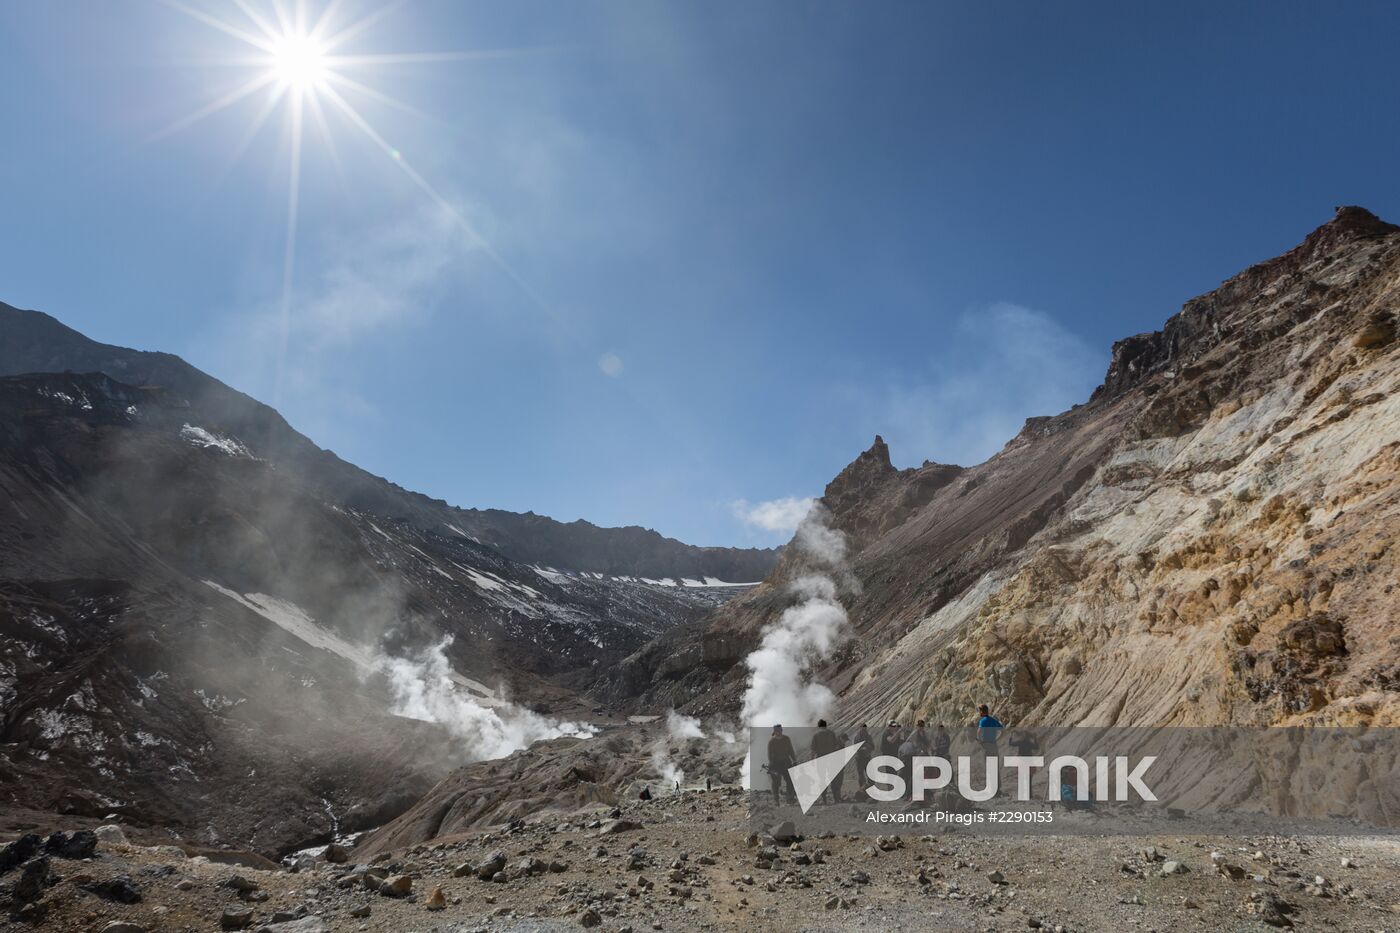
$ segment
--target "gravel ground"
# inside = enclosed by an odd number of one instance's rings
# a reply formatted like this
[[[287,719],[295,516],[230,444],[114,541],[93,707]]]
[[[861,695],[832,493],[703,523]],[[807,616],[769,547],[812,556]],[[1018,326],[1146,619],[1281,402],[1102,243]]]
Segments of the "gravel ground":
[[[187,857],[178,848],[125,845],[109,830],[90,859],[49,858],[49,885],[26,917],[8,916],[19,929],[102,931],[118,921],[136,925],[111,931],[219,930],[229,909],[229,922],[286,933],[313,933],[317,930],[399,931],[705,930],[745,926],[779,930],[1259,930],[1285,928],[1332,930],[1400,930],[1400,841],[1379,838],[1069,837],[979,838],[965,829],[921,836],[816,838],[784,844],[752,833],[742,794],[696,792],[565,816],[544,813],[522,825],[453,837],[378,856],[373,864],[309,862],[298,871],[267,871]],[[127,878],[141,901],[127,904],[90,888]],[[506,865],[492,880],[479,879],[476,871],[499,851]],[[0,879],[6,897],[24,870],[17,867]],[[429,906],[440,887],[439,910]],[[401,898],[383,892],[408,888]]]

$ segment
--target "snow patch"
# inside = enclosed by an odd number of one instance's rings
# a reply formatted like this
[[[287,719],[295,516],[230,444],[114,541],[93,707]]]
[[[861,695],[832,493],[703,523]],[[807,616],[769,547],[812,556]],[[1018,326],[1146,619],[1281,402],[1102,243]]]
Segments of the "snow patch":
[[[204,428],[186,423],[181,428],[180,435],[185,441],[195,447],[216,449],[227,455],[255,459],[250,451],[242,444],[234,439],[221,436],[208,431]]]

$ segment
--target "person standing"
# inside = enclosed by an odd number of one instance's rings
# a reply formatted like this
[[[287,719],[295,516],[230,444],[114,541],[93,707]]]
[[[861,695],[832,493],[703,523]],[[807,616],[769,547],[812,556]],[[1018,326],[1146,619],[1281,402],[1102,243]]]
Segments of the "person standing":
[[[909,739],[914,743],[919,754],[929,754],[931,747],[930,739],[927,732],[925,720],[921,719],[917,721],[915,729]]]
[[[875,744],[865,723],[861,723],[853,736],[853,741],[859,743],[860,747],[856,754],[857,784],[863,790],[868,784],[867,767],[874,751]]]
[[[811,757],[815,759],[839,751],[841,744],[835,733],[828,726],[825,719],[818,721],[818,727],[811,740]],[[841,803],[841,789],[843,781],[843,774],[838,772],[833,780],[823,792],[819,799],[824,799],[829,791],[833,803],[837,804]]]
[[[780,790],[786,785],[789,802],[795,803],[797,798],[789,770],[796,762],[796,754],[790,738],[784,734],[782,725],[775,725],[767,746],[767,754],[771,789],[775,805],[781,802]]]
[[[881,735],[879,745],[879,753],[884,756],[898,757],[898,750],[901,744],[900,729],[897,721],[891,720]]]
[[[982,703],[979,707],[979,718],[977,724],[977,738],[982,747],[985,758],[995,757],[997,753],[997,743],[1004,728],[1003,724],[991,714],[988,705]]]

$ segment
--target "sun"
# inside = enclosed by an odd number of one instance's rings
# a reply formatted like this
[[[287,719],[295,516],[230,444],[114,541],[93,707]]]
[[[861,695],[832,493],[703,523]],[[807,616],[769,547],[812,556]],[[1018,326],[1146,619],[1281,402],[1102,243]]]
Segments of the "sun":
[[[309,91],[322,88],[330,77],[331,65],[328,48],[309,35],[286,34],[272,41],[268,61],[270,71],[277,81],[288,88],[299,91]]]
[[[474,241],[487,257],[524,292],[531,302],[552,315],[551,310],[463,214],[428,182],[351,101],[366,100],[421,116],[415,109],[352,77],[358,69],[499,57],[518,53],[513,49],[418,53],[349,53],[346,46],[401,4],[402,0],[366,0],[378,6],[359,18],[344,22],[343,9],[348,0],[173,0],[162,0],[166,5],[236,41],[240,54],[235,63],[251,67],[239,84],[154,135],[153,139],[181,130],[251,99],[262,97],[252,121],[229,155],[230,166],[247,149],[276,111],[284,115],[289,159],[281,305],[282,337],[272,402],[278,401],[291,309],[300,196],[303,140],[309,126],[316,129],[335,156],[330,118],[371,141],[412,183],[439,205]],[[227,5],[228,18],[209,11]],[[311,7],[320,5],[320,11],[313,16]]]

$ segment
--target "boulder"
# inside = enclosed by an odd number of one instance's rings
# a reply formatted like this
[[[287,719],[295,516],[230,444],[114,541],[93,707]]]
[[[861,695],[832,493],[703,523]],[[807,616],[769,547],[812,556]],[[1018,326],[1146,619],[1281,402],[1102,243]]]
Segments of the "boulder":
[[[411,876],[400,874],[387,877],[379,886],[378,892],[381,896],[397,898],[407,897],[412,892],[413,880]]]
[[[475,866],[476,877],[482,880],[489,880],[504,869],[507,863],[507,857],[504,852],[499,850],[492,853],[482,862]]]
[[[236,905],[227,906],[219,917],[220,928],[224,930],[243,930],[250,926],[253,920],[253,912],[252,908]]]

